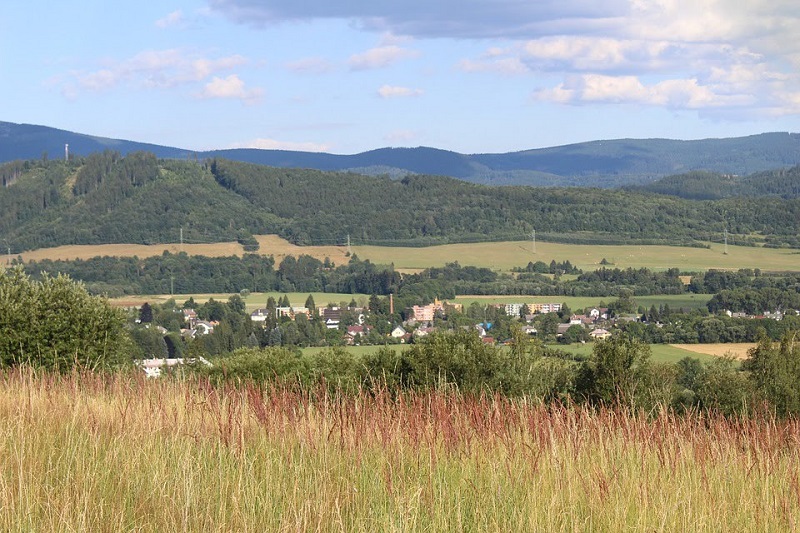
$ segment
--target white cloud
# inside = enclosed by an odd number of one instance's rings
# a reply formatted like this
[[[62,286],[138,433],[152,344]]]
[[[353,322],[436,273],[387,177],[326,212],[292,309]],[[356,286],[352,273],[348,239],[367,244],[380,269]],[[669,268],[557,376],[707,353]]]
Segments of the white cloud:
[[[108,66],[96,70],[72,72],[65,79],[62,90],[76,97],[80,91],[97,92],[110,90],[122,84],[128,84],[138,88],[161,89],[202,82],[212,76],[246,64],[247,60],[239,55],[216,58],[209,58],[176,49],[150,50],[143,51],[125,60],[110,62]]]
[[[92,91],[103,91],[114,87],[119,81],[119,76],[117,72],[109,69],[102,69],[83,76],[80,80],[81,87]]]
[[[687,58],[681,46],[665,41],[648,41],[595,37],[557,36],[529,41],[523,45],[521,52],[521,60],[532,69],[551,70],[601,71],[616,70],[651,70],[656,69],[681,57],[684,63]]]
[[[235,21],[259,27],[290,21],[333,19],[348,21],[352,27],[384,34],[378,47],[350,58],[351,70],[379,68],[409,57],[401,37],[487,40],[487,52],[476,57],[465,58],[456,65],[463,72],[558,77],[562,82],[538,93],[549,101],[641,103],[687,109],[717,109],[726,106],[752,114],[798,113],[794,98],[800,83],[800,14],[796,0],[552,0],[523,1],[515,0],[455,0],[391,2],[387,0],[353,0],[333,3],[328,0],[288,2],[281,0],[211,0],[211,8]],[[580,88],[573,87],[575,78],[583,81]]]
[[[386,45],[370,49],[362,53],[353,55],[349,58],[348,63],[349,67],[353,70],[366,70],[386,67],[399,61],[405,59],[413,58],[419,55],[418,51],[413,50],[394,45]]]
[[[215,77],[209,82],[205,86],[199,97],[205,99],[235,99],[240,100],[244,103],[251,104],[257,103],[263,96],[263,90],[259,88],[250,89],[246,87],[244,83],[237,75],[233,74],[223,78]]]
[[[533,97],[538,100],[567,104],[608,103],[628,103],[657,106],[673,109],[698,109],[724,107],[736,107],[752,104],[752,97],[744,94],[723,94],[715,91],[713,86],[702,85],[695,79],[670,79],[648,85],[635,76],[610,76],[594,74],[587,74],[573,77],[553,88],[535,91]]]
[[[384,85],[377,90],[379,96],[385,99],[391,98],[420,96],[425,92],[420,89],[416,89],[404,87]]]
[[[517,75],[530,73],[530,69],[517,57],[508,57],[504,58],[493,58],[486,60],[472,60],[466,59],[459,62],[458,67],[462,71],[470,73],[479,72],[486,72],[507,75]]]
[[[331,150],[331,145],[311,142],[303,142],[283,141],[265,138],[258,138],[242,143],[238,143],[231,146],[231,148],[246,148],[270,150],[286,150],[295,151],[318,152],[327,152]]]
[[[158,28],[164,29],[182,24],[184,20],[183,13],[181,10],[177,10],[170,13],[164,17],[156,21],[155,24]]]

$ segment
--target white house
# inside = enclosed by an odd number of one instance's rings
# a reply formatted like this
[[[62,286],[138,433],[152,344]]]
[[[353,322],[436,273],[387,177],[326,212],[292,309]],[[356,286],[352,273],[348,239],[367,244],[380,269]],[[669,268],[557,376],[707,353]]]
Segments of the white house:
[[[254,311],[250,316],[253,322],[265,322],[269,315],[269,311],[264,308],[259,308]]]
[[[197,321],[193,330],[196,333],[194,334],[207,335],[214,332],[214,324],[206,321]]]
[[[393,338],[398,339],[403,338],[406,334],[407,336],[407,331],[401,326],[397,326],[391,331],[390,336]]]
[[[202,357],[198,357],[197,359],[171,358],[155,358],[139,360],[134,363],[141,368],[142,368],[147,378],[156,378],[161,376],[163,367],[169,368],[178,365],[189,364],[197,362],[209,367],[213,366],[209,361]]]

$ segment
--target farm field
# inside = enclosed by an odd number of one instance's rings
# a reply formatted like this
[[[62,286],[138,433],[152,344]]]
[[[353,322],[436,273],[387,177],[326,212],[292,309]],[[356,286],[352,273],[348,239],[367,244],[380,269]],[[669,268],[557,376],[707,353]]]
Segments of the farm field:
[[[603,409],[565,408],[491,396],[471,397],[445,391],[392,395],[381,391],[336,399],[322,390],[303,392],[248,386],[217,388],[188,380],[147,380],[139,375],[42,374],[7,370],[0,383],[0,529],[7,531],[749,531],[795,531],[800,515],[796,473],[800,467],[800,423],[792,419],[778,423],[758,417],[736,420],[692,412],[684,416],[656,412],[637,415]]]
[[[316,292],[308,293],[292,293],[267,292],[263,293],[251,293],[241,296],[245,303],[247,311],[251,312],[256,309],[265,307],[267,300],[271,296],[277,300],[286,294],[292,306],[303,306],[310,293],[318,306],[334,303],[349,302],[354,299],[360,305],[365,306],[370,295],[358,294],[334,293],[320,293]],[[129,295],[108,299],[112,305],[120,307],[137,307],[146,302],[152,305],[162,304],[173,298],[179,304],[192,297],[198,303],[202,304],[212,298],[219,301],[226,301],[236,293],[219,293],[213,294],[208,293],[204,294],[182,294],[170,295],[166,294],[156,295]]]
[[[676,348],[689,351],[698,354],[707,355],[717,357],[732,356],[736,359],[741,360],[747,358],[749,349],[756,347],[756,343],[718,343],[716,344],[680,344],[670,345]]]
[[[613,301],[613,297],[534,296],[462,295],[455,298],[452,302],[462,304],[465,308],[475,302],[482,305],[525,302],[542,303],[566,303],[574,311]],[[267,299],[271,296],[277,300],[285,294],[293,306],[303,306],[310,293],[318,306],[333,303],[349,302],[354,299],[360,306],[366,305],[370,295],[362,294],[332,293],[312,293],[296,292],[284,293],[274,292],[260,293],[242,295],[248,312],[265,306]],[[189,294],[129,295],[110,299],[112,305],[123,307],[137,307],[148,301],[151,305],[164,303],[171,299],[181,303],[192,297],[198,303],[204,303],[211,298],[226,302],[234,293],[204,294]],[[703,308],[712,295],[702,294],[684,294],[678,295],[644,296],[634,298],[637,304],[649,309],[653,304],[657,307],[667,303],[671,308]]]
[[[724,354],[716,354],[710,351],[692,350],[691,347],[695,346],[700,347],[704,345],[680,345],[650,344],[651,354],[650,361],[662,363],[675,363],[686,357],[690,357],[698,359],[702,362],[709,362]],[[550,347],[560,349],[578,355],[586,357],[592,354],[593,347],[593,343],[588,343],[584,344],[573,344],[567,345],[555,344]],[[730,346],[738,346],[736,345],[727,345]]]
[[[568,261],[585,270],[598,269],[603,258],[612,264],[608,267],[645,267],[657,270],[676,267],[684,271],[702,271],[711,268],[726,269],[759,268],[765,271],[800,271],[800,253],[796,250],[730,246],[725,256],[722,244],[711,244],[711,249],[664,246],[627,246],[558,244],[545,242],[537,243],[537,253],[533,254],[529,243],[524,241],[440,245],[422,248],[363,246],[353,246],[352,250],[359,258],[382,264],[394,264],[399,271],[414,271],[455,261],[463,265],[486,267],[503,271],[527,265],[531,261]],[[150,245],[97,245],[65,246],[20,253],[23,260],[91,258],[98,255],[151,257],[167,251],[177,253],[182,249],[178,244]],[[255,236],[260,245],[259,254],[274,256],[277,264],[288,255],[308,254],[322,260],[328,256],[336,265],[348,261],[345,246],[296,246],[275,235]],[[214,256],[243,255],[242,245],[232,242],[211,244],[184,244],[182,248],[187,254]]]
[[[364,345],[362,346],[345,346],[343,347],[348,353],[354,357],[362,357],[374,353],[384,346],[368,345]],[[311,356],[318,354],[329,348],[323,347],[308,347],[300,349],[304,355]],[[407,350],[413,345],[409,344],[391,344],[387,347],[398,352]]]
[[[565,303],[573,310],[577,310],[597,306],[601,303],[608,303],[616,297],[584,297],[562,296],[531,296],[519,295],[513,296],[485,295],[462,295],[456,297],[453,302],[463,304],[466,308],[474,302],[484,305],[491,303]],[[677,295],[633,296],[636,303],[648,309],[653,305],[657,307],[667,303],[672,309],[683,308],[689,308],[693,309],[704,307],[712,295],[708,294],[687,294]]]
[[[742,358],[746,357],[746,350],[750,345],[735,344],[705,345],[679,345],[651,344],[651,361],[663,363],[674,363],[686,357],[698,358],[701,362],[709,362],[718,357],[726,355],[725,347],[737,355],[744,354]],[[593,343],[577,344],[568,345],[558,344],[549,345],[549,347],[585,357],[591,355],[594,345]],[[355,357],[362,357],[378,350],[382,346],[345,346],[347,353]],[[322,347],[308,347],[302,349],[303,355],[315,355],[326,349]],[[409,349],[412,345],[404,344],[388,345],[390,349],[401,351]]]

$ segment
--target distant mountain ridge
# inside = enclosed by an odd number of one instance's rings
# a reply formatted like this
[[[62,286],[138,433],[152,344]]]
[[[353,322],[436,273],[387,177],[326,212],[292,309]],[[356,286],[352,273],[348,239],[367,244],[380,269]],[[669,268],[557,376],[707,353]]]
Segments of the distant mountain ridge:
[[[83,156],[108,149],[124,154],[142,150],[151,152],[160,158],[181,159],[222,157],[238,161],[285,168],[304,168],[328,171],[353,171],[369,175],[389,175],[393,177],[415,174],[444,175],[475,183],[498,185],[573,186],[613,187],[649,183],[665,176],[699,170],[735,175],[746,175],[800,164],[800,133],[766,133],[743,137],[683,141],[664,139],[623,139],[596,141],[500,154],[466,154],[426,147],[408,148],[382,148],[352,155],[278,150],[235,149],[198,152],[181,148],[92,136],[41,126],[0,122],[0,162],[22,159],[56,158],[63,157],[65,144],[69,143],[70,153]]]

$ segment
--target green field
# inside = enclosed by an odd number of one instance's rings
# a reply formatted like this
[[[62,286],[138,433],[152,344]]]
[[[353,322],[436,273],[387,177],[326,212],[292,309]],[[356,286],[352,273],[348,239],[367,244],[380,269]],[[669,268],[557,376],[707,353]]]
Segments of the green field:
[[[800,253],[796,250],[753,247],[729,246],[727,256],[722,244],[711,244],[709,249],[684,247],[632,245],[628,246],[537,243],[537,254],[532,253],[531,244],[526,241],[440,245],[422,248],[410,248],[363,246],[352,247],[359,258],[382,264],[394,264],[397,269],[420,269],[456,261],[463,265],[486,267],[502,271],[527,265],[531,261],[569,261],[583,270],[595,270],[601,267],[602,258],[613,264],[608,267],[645,267],[656,270],[663,270],[676,267],[683,271],[704,271],[710,269],[760,268],[765,271],[800,271]]]
[[[524,267],[530,262],[569,261],[581,269],[590,271],[600,268],[603,259],[610,263],[609,267],[644,267],[659,270],[675,267],[689,272],[719,269],[759,268],[764,271],[800,271],[800,254],[799,250],[733,246],[729,244],[726,255],[722,244],[710,244],[710,249],[686,247],[651,245],[582,245],[539,242],[534,255],[529,241],[510,241],[443,245],[426,247],[353,246],[352,250],[359,258],[380,264],[393,264],[399,271],[415,271],[456,261],[465,266],[485,267],[500,271],[509,271],[514,267]],[[25,260],[88,258],[101,255],[147,257],[168,251],[178,253],[178,245],[77,245],[35,250],[20,255]],[[278,264],[287,255],[297,256],[304,254],[323,260],[327,257],[339,264],[347,262],[345,246],[297,246],[275,235],[258,235],[260,254],[273,256]],[[212,256],[240,255],[245,252],[238,243],[223,242],[198,245],[185,245],[185,251],[190,254]]]
[[[265,307],[269,296],[273,297],[276,301],[286,295],[292,306],[303,306],[310,293],[314,299],[316,306],[322,306],[330,303],[339,304],[343,302],[347,304],[354,299],[359,306],[366,306],[370,295],[358,294],[306,292],[292,293],[266,292],[268,293],[250,293],[243,296],[247,310],[252,311],[256,309]],[[172,298],[180,304],[192,297],[198,303],[202,304],[212,298],[221,301],[226,301],[236,293],[204,293],[206,294],[152,295],[132,295],[110,299],[111,304],[124,307],[131,306],[139,306],[147,301],[152,305],[165,303]]]
[[[602,303],[607,304],[615,299],[614,297],[529,296],[522,295],[512,296],[485,296],[463,295],[451,301],[469,307],[474,301],[482,305],[525,302],[532,303],[566,303],[573,311],[598,306]],[[310,293],[317,306],[327,305],[328,303],[341,304],[355,300],[359,306],[366,306],[370,295],[360,294],[332,293],[311,293],[298,292],[288,293],[271,292],[267,293],[251,293],[243,296],[248,312],[265,306],[270,295],[277,300],[286,294],[293,306],[303,306]],[[235,293],[221,293],[207,294],[153,295],[132,295],[110,299],[112,304],[123,307],[138,306],[146,302],[152,305],[161,304],[172,298],[180,304],[192,297],[198,303],[204,303],[211,298],[221,301],[227,301]],[[683,294],[678,295],[644,296],[634,298],[637,304],[649,309],[653,304],[657,307],[666,303],[672,308],[703,308],[712,295],[704,294]]]
[[[613,297],[583,297],[561,296],[527,296],[523,295],[509,296],[485,296],[466,295],[456,297],[454,302],[462,304],[466,308],[474,302],[484,305],[494,303],[566,303],[573,311],[598,306],[602,303],[607,304],[617,298]],[[636,304],[649,309],[653,304],[657,307],[667,303],[672,309],[683,308],[689,308],[694,309],[704,307],[712,295],[708,294],[687,294],[677,295],[633,296]]]
[[[710,362],[717,358],[716,356],[688,351],[672,346],[664,344],[650,344],[651,352],[651,360],[655,362],[666,363],[674,363],[686,357],[690,357],[698,359],[702,362]],[[568,345],[556,344],[550,345],[551,348],[562,350],[567,352],[586,357],[590,356],[594,346],[593,342],[583,344],[572,344]],[[379,346],[348,346],[344,349],[353,356],[361,357],[365,355],[373,353],[379,349]],[[321,347],[309,347],[301,349],[304,355],[315,355],[326,349]],[[410,349],[411,345],[389,345],[389,348],[399,351]]]
[[[371,354],[382,348],[382,346],[372,345],[366,345],[364,346],[347,346],[343,348],[347,351],[347,353],[355,357],[362,357],[366,355]],[[318,354],[329,348],[323,347],[307,347],[302,349],[302,353],[309,356]],[[387,346],[396,351],[404,351],[409,349],[413,345],[407,344],[393,344]]]
[[[662,363],[675,363],[686,357],[696,358],[702,362],[710,362],[717,358],[716,356],[688,351],[665,344],[651,344],[651,361]],[[590,356],[594,346],[591,342],[584,344],[577,344],[563,345],[559,344],[553,345],[550,347],[586,357]]]

